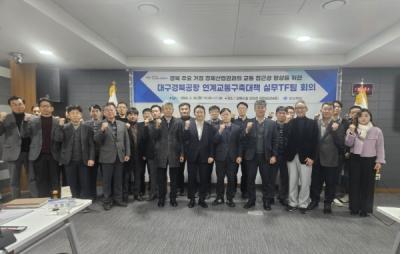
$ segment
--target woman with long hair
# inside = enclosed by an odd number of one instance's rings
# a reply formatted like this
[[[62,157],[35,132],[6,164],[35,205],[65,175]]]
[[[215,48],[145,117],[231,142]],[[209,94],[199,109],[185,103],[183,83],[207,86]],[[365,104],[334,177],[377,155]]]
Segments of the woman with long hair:
[[[373,203],[376,173],[380,172],[382,166],[385,162],[384,141],[383,134],[380,128],[374,126],[371,112],[367,109],[362,109],[357,115],[353,124],[350,125],[346,135],[345,144],[350,147],[351,157],[351,166],[349,174],[350,187],[349,202],[350,213],[353,215],[360,215],[361,217],[365,217],[373,211]]]

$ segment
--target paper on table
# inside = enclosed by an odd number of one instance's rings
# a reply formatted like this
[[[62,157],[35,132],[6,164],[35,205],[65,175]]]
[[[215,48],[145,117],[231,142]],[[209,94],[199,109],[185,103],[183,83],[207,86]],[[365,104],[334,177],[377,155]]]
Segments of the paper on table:
[[[0,213],[0,225],[3,225],[8,222],[23,216],[33,211],[34,210],[28,209],[9,209],[5,210],[1,210]]]

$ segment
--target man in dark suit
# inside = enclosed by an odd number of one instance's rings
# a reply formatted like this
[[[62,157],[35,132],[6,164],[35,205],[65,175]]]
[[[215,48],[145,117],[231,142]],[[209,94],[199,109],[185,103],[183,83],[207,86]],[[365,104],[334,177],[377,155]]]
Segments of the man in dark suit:
[[[296,118],[291,119],[288,124],[288,142],[286,150],[286,154],[288,162],[289,184],[289,204],[287,208],[288,211],[293,211],[299,208],[300,212],[304,214],[305,213],[310,202],[310,189],[312,168],[315,158],[318,141],[318,127],[316,121],[306,117],[306,113],[308,110],[306,103],[301,100],[295,103]],[[301,185],[300,192],[298,186],[300,181]]]
[[[95,150],[93,138],[93,131],[90,126],[82,123],[82,110],[80,106],[76,105],[72,105],[67,108],[67,110],[70,122],[64,125],[62,129],[58,129],[62,144],[61,146],[60,163],[65,165],[67,181],[71,189],[72,196],[78,198],[92,198],[89,181],[89,167],[93,167],[95,162]]]
[[[161,114],[162,108],[158,105],[151,105],[152,117],[153,121],[148,119],[144,121],[145,132],[146,144],[146,151],[145,155],[147,162],[148,171],[150,180],[150,185],[151,185],[149,194],[148,201],[152,201],[158,198],[158,188],[157,163],[156,136],[155,127],[161,123]]]
[[[236,191],[237,178],[238,164],[240,164],[242,159],[242,155],[240,139],[241,135],[241,127],[231,123],[231,111],[227,108],[223,108],[221,111],[222,120],[214,137],[215,149],[215,155],[217,179],[217,198],[214,200],[213,205],[218,205],[224,203],[225,189],[225,175],[228,179],[228,182],[226,194],[227,200],[227,205],[234,208],[235,204],[233,201]]]
[[[288,134],[288,126],[286,122],[286,117],[288,113],[286,107],[280,106],[276,108],[276,116],[277,118],[276,123],[278,135],[278,150],[277,167],[279,171],[280,181],[279,190],[279,194],[278,199],[282,205],[287,206],[288,202],[289,181],[287,165],[287,160],[285,154],[287,144]]]
[[[255,113],[256,117],[247,123],[246,127],[243,131],[243,141],[246,145],[246,150],[244,153],[244,159],[245,159],[248,171],[248,187],[249,197],[248,201],[244,206],[244,208],[248,209],[255,206],[256,198],[256,194],[255,181],[258,168],[262,179],[263,199],[263,208],[266,210],[271,210],[271,204],[273,201],[275,192],[276,164],[278,153],[277,133],[276,124],[274,121],[265,118],[265,114],[267,109],[265,100],[257,100],[254,105]]]
[[[143,197],[144,196],[146,192],[146,186],[145,179],[146,167],[148,175],[150,175],[149,170],[148,161],[146,157],[147,151],[147,144],[146,146],[147,140],[147,136],[146,132],[143,132],[144,141],[142,145],[138,144],[140,145],[138,149],[142,151],[143,153],[143,158],[142,156],[143,162],[143,170],[141,173],[140,189],[140,193]],[[142,111],[143,122],[138,123],[138,127],[142,126],[144,131],[145,123],[148,122],[152,121],[152,113],[150,108],[144,108]],[[150,189],[150,181],[149,184],[148,189]]]
[[[200,179],[199,188],[199,199],[198,203],[201,207],[206,208],[208,207],[205,201],[207,193],[209,170],[209,164],[213,163],[214,159],[214,151],[213,138],[215,134],[215,128],[208,123],[204,121],[205,117],[205,109],[203,105],[199,105],[194,108],[195,120],[187,120],[185,123],[184,135],[185,153],[188,164],[188,194],[189,202],[188,207],[192,209],[195,205],[195,195],[197,178],[198,174]]]
[[[248,104],[245,102],[240,102],[237,104],[238,118],[233,121],[233,123],[241,127],[241,129],[245,129],[250,119],[247,116]],[[241,177],[240,188],[243,200],[248,198],[247,179],[247,171],[246,164],[243,159],[240,165],[241,171]],[[243,152],[244,152],[246,148],[243,143],[242,146]]]
[[[99,147],[95,142],[95,162],[93,166],[88,166],[89,172],[88,180],[90,195],[91,200],[96,200],[97,196],[97,182],[98,170],[102,170],[100,169],[99,156]],[[92,128],[93,136],[100,128],[100,127],[102,119],[102,110],[100,106],[96,104],[89,107],[89,111],[91,119],[84,123]]]
[[[142,180],[145,180],[142,178],[145,168],[145,160],[143,159],[145,155],[146,145],[144,133],[144,122],[138,123],[139,112],[135,107],[128,109],[127,115],[129,127],[128,132],[130,138],[131,152],[130,166],[133,171],[134,181],[133,186],[133,190],[134,200],[143,201],[143,194],[141,190],[141,187],[143,183]]]
[[[59,119],[52,116],[54,109],[52,102],[46,98],[41,98],[38,103],[40,108],[41,113],[41,117],[33,117],[29,115],[25,116],[23,127],[23,137],[30,137],[31,141],[29,151],[29,159],[33,164],[34,172],[38,190],[38,197],[48,197],[54,191],[59,191],[59,166],[60,144],[56,134],[56,129],[62,127],[59,125],[65,122],[64,118]]]
[[[131,166],[131,162],[129,161],[123,163],[123,200],[124,202],[128,202],[128,200],[129,192],[132,192],[133,186],[133,172]],[[123,101],[119,101],[117,105],[117,114],[116,119],[125,123],[128,123],[127,113],[128,111],[128,104]]]
[[[208,110],[209,110],[210,120],[208,121],[215,129],[215,131],[217,131],[221,122],[222,122],[220,118],[219,120],[220,113],[220,109],[217,105],[214,105],[210,106]],[[214,164],[214,162],[209,165],[209,175],[208,180],[207,195],[206,199],[208,199],[211,197],[212,187],[212,174],[214,167],[215,162]]]
[[[177,175],[180,165],[184,158],[183,139],[183,125],[181,120],[173,117],[173,103],[165,103],[163,106],[163,116],[159,125],[156,123],[155,129],[157,162],[158,170],[157,175],[158,179],[159,199],[158,206],[163,207],[165,203],[165,198],[167,190],[167,168],[169,168],[170,188],[170,202],[171,206],[176,207],[177,203],[176,199],[177,195]]]
[[[313,166],[312,172],[311,193],[310,195],[312,200],[308,207],[309,211],[317,207],[320,200],[320,196],[324,182],[325,184],[324,213],[332,213],[331,204],[335,196],[335,192],[338,172],[338,168],[340,164],[342,152],[344,148],[344,136],[345,130],[341,124],[332,120],[333,112],[333,103],[323,103],[321,109],[322,119],[318,121],[319,139],[316,156],[316,160]]]
[[[184,161],[180,163],[180,167],[177,174],[177,184],[178,192],[180,196],[184,196],[184,173],[186,162],[186,158],[184,158]],[[179,111],[181,118],[180,118],[184,124],[187,120],[194,119],[194,118],[190,116],[190,111],[191,107],[189,103],[184,102],[180,104],[179,103],[178,109],[179,107]]]
[[[25,114],[25,103],[21,97],[13,96],[8,99],[8,103],[13,113],[7,114],[0,111],[0,136],[4,134],[3,155],[3,160],[7,163],[10,174],[10,178],[11,194],[13,199],[20,197],[20,178],[23,165],[29,177],[29,189],[33,197],[37,196],[37,191],[33,168],[29,165],[28,154],[29,152],[30,138],[25,138],[21,137],[22,126],[24,122]]]
[[[125,123],[118,120],[116,120],[116,106],[112,103],[107,103],[104,107],[104,112],[105,120],[102,121],[100,130],[95,134],[94,139],[100,148],[99,161],[102,165],[103,177],[103,191],[104,197],[103,206],[105,210],[110,210],[114,204],[118,206],[126,207],[127,203],[123,202],[122,197],[122,186],[123,162],[129,161],[130,155],[130,145],[128,133]]]

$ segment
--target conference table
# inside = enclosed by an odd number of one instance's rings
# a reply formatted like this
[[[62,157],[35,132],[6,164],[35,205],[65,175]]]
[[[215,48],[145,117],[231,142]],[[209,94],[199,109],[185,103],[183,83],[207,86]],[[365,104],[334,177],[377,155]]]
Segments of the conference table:
[[[50,211],[49,203],[39,208],[31,209],[32,211],[1,226],[27,226],[26,230],[22,232],[14,234],[17,240],[17,241],[5,247],[5,250],[0,250],[0,254],[7,253],[28,253],[31,249],[45,241],[57,233],[63,230],[67,233],[67,236],[70,243],[72,253],[77,254],[81,253],[74,225],[70,220],[73,216],[91,205],[92,201],[84,199],[76,199],[75,206],[70,209],[69,212],[58,214]]]
[[[377,211],[389,218],[398,223],[400,223],[400,208],[396,207],[379,207],[378,205],[377,210]],[[400,232],[399,232],[396,237],[393,247],[392,252],[394,254],[400,254]]]

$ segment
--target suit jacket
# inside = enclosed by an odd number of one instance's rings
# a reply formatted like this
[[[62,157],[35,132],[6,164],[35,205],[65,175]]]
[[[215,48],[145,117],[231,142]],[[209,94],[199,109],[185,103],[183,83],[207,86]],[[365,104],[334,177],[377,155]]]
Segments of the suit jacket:
[[[135,125],[137,129],[137,136],[136,143],[135,143],[133,135],[133,127],[132,124],[128,130],[128,133],[130,138],[131,152],[131,157],[135,160],[139,160],[145,157],[146,146],[146,142],[145,131],[144,122],[140,122],[135,124]]]
[[[29,160],[32,161],[36,160],[39,156],[41,152],[42,148],[42,132],[41,117],[34,117],[28,122],[24,122],[22,130],[23,130],[22,137],[30,137],[31,141],[29,151]],[[56,129],[60,129],[59,121],[54,117],[52,117],[51,141],[50,148],[52,157],[57,161],[59,161],[60,152],[61,146],[61,142],[60,144],[61,138],[57,134]]]
[[[62,143],[61,148],[60,161],[63,165],[67,165],[70,163],[72,155],[73,143],[74,128],[72,123],[66,123],[62,129],[57,129],[61,137]],[[82,157],[83,163],[87,166],[88,160],[95,160],[95,149],[93,137],[93,131],[91,126],[84,124],[80,124],[80,132],[79,134],[81,138],[81,145]]]
[[[156,143],[155,145],[156,149],[156,156],[158,167],[163,168],[167,167],[167,161],[170,167],[180,167],[180,162],[179,158],[184,155],[183,140],[183,122],[179,119],[172,117],[170,121],[169,128],[167,121],[163,116],[161,124],[159,129],[155,129],[155,133]]]
[[[220,127],[219,126],[222,122],[222,120],[220,119],[215,120],[217,121],[208,120],[207,122],[216,129]]]
[[[147,126],[144,126],[144,133],[146,145],[145,154],[146,159],[154,160],[157,159],[156,148],[157,133],[155,130],[155,120],[153,120],[149,122]]]
[[[101,126],[101,120],[95,121],[91,119],[84,122],[86,126],[87,125],[90,126],[92,130],[94,137],[94,134],[98,132]],[[96,161],[99,155],[99,146],[94,141],[95,151],[95,153]]]
[[[321,130],[322,120],[318,120],[318,132],[319,140],[317,150],[318,151],[316,157],[319,161],[322,166],[329,167],[335,167],[339,166],[341,155],[344,148],[344,129],[341,123],[336,131],[332,131],[332,126],[333,122],[329,123],[323,136],[321,138]]]
[[[127,128],[125,123],[118,120],[116,120],[117,128],[117,133],[116,137],[113,137],[112,130],[110,124],[107,129],[103,133],[100,128],[99,130],[94,136],[94,140],[100,146],[99,161],[101,163],[110,163],[108,164],[114,163],[118,158],[120,162],[124,162],[124,156],[130,156],[130,143]],[[107,122],[107,120],[103,120],[102,122]]]
[[[222,133],[219,132],[219,127],[214,137],[215,149],[215,161],[225,161],[227,156],[231,162],[236,162],[236,158],[242,155],[242,146],[240,141],[241,139],[241,127],[235,124],[231,124],[230,134],[225,127]]]
[[[276,126],[275,122],[269,119],[265,119],[264,126],[264,136],[263,134],[264,142],[264,151],[265,159],[268,163],[272,156],[278,156],[278,135]],[[255,158],[257,146],[257,138],[256,117],[248,121],[253,123],[253,125],[249,132],[246,135],[246,127],[243,128],[242,133],[242,141],[246,146],[246,150],[244,153],[244,160],[252,160]]]
[[[16,161],[20,155],[21,149],[22,139],[20,131],[18,128],[14,114],[10,113],[11,114],[7,114],[3,122],[0,122],[0,136],[4,134],[3,155],[3,161]],[[22,121],[22,125],[25,123]],[[23,126],[21,126],[22,131]]]
[[[305,160],[307,157],[313,160],[315,160],[317,146],[318,144],[318,127],[316,121],[305,117],[304,121],[304,125],[302,129],[298,128],[301,118],[295,118],[289,121],[288,126],[288,141],[287,148],[286,152],[288,161],[292,161],[297,154],[299,155],[299,159],[302,164],[305,164]]]
[[[208,158],[210,157],[214,158],[214,151],[213,138],[215,134],[215,128],[211,126],[211,124],[204,122],[202,134],[201,139],[198,138],[198,133],[195,120],[191,118],[190,122],[189,129],[184,131],[184,138],[185,154],[188,162],[193,162],[208,163]]]

